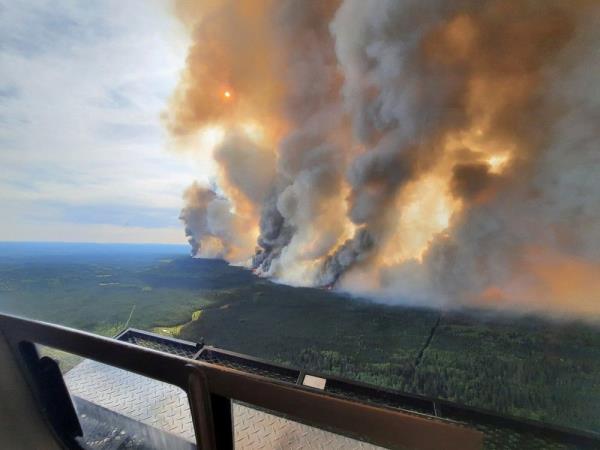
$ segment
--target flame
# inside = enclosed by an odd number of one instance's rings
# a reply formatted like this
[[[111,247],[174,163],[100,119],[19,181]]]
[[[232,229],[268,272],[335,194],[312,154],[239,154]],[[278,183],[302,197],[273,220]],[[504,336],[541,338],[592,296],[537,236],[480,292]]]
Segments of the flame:
[[[392,34],[359,2],[344,1],[337,12],[316,2],[301,2],[280,10],[278,1],[197,2],[178,0],[180,12],[193,38],[187,65],[165,120],[173,137],[192,136],[201,166],[211,168],[216,196],[230,203],[228,233],[203,243],[207,252],[223,253],[234,263],[252,256],[258,242],[257,272],[295,285],[319,284],[330,260],[343,289],[378,294],[392,285],[392,296],[424,294],[461,304],[467,301],[479,304],[585,311],[599,310],[591,297],[598,287],[600,270],[589,235],[598,213],[590,201],[595,186],[585,170],[589,139],[580,138],[594,127],[558,125],[557,120],[585,122],[586,118],[568,109],[575,93],[553,88],[556,79],[562,82],[571,61],[558,59],[573,39],[582,39],[586,33],[575,33],[580,14],[564,3],[538,11],[525,0],[508,7],[500,0],[459,3],[444,9],[437,20],[409,20],[414,8],[400,6],[402,2],[387,2],[374,10],[390,9],[390,21],[399,20]],[[358,23],[369,32],[355,32]],[[566,97],[557,103],[554,92]]]
[[[398,219],[394,232],[389,236],[388,241],[382,251],[381,261],[384,266],[395,265],[411,259],[421,262],[425,253],[436,236],[449,228],[452,215],[461,208],[461,202],[450,195],[448,187],[449,181],[446,175],[432,172],[430,175],[424,176],[409,185],[403,193],[397,197],[396,208]]]

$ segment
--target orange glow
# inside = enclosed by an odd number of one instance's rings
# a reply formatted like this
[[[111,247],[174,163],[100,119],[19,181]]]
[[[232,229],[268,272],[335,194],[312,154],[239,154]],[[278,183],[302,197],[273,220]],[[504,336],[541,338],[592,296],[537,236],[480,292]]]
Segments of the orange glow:
[[[452,215],[461,209],[461,202],[448,194],[448,178],[442,174],[430,173],[422,176],[420,180],[408,184],[405,190],[398,196],[395,209],[399,218],[395,225],[395,229],[383,247],[380,257],[381,263],[386,266],[396,265],[411,259],[421,262],[423,257],[431,243],[438,234],[443,232],[449,227]]]
[[[493,285],[489,286],[477,295],[474,301],[483,306],[499,307],[504,306],[512,306],[533,310],[553,311],[569,315],[585,315],[590,318],[598,318],[599,309],[595,294],[600,290],[600,265],[583,259],[559,253],[551,249],[539,247],[529,247],[523,249],[520,258],[519,273],[500,286]]]
[[[531,288],[531,297],[538,299],[544,299],[544,306],[551,304],[555,309],[570,313],[598,314],[597,294],[600,290],[600,268],[599,264],[556,252],[552,250],[540,248],[530,248],[525,251],[525,264],[533,275],[535,283]]]
[[[549,139],[553,134],[540,132],[539,120],[549,130],[562,115],[562,104],[546,94],[546,83],[556,83],[563,71],[546,73],[555,54],[577,34],[570,10],[556,6],[534,15],[525,0],[505,9],[500,0],[485,1],[479,6],[452,9],[424,27],[415,45],[406,41],[408,62],[387,70],[387,50],[395,54],[398,43],[383,30],[373,29],[373,67],[356,57],[348,8],[310,7],[310,21],[272,26],[280,3],[272,0],[238,0],[233,2],[176,0],[178,11],[189,30],[191,42],[184,72],[163,119],[178,147],[193,150],[202,178],[216,184],[210,227],[218,225],[219,234],[189,220],[204,255],[223,256],[231,262],[250,265],[256,250],[263,251],[257,273],[293,285],[321,285],[335,271],[342,289],[359,293],[384,293],[394,298],[484,306],[600,315],[600,266],[595,255],[589,261],[578,257],[591,228],[596,210],[589,209],[587,190],[573,196],[579,186],[575,168],[556,172],[552,164],[576,164],[575,156],[563,157]],[[272,245],[260,232],[264,217],[264,233],[270,233],[272,223],[285,234]],[[429,86],[437,86],[433,97],[437,113],[430,119],[421,106],[429,104]],[[557,203],[572,200],[585,207],[556,209]],[[206,204],[185,206],[208,217]],[[406,79],[407,103],[396,82]],[[561,215],[563,211],[575,216],[573,221]],[[415,117],[408,122],[404,128],[403,117]],[[432,71],[434,78],[419,77]]]
[[[501,173],[507,164],[509,160],[509,155],[505,154],[496,154],[491,156],[487,160],[487,162],[490,167],[490,172],[497,174]]]

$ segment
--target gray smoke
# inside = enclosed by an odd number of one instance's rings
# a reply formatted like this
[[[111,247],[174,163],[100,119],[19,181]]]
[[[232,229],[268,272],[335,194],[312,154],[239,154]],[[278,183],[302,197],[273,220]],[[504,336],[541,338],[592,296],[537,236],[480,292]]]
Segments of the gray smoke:
[[[224,3],[223,7],[201,17],[190,53],[189,66],[172,105],[169,126],[176,137],[216,122],[231,130],[215,152],[218,188],[207,192],[196,186],[189,189],[182,217],[195,254],[203,241],[217,245],[228,259],[253,254],[250,264],[260,273],[294,284],[329,285],[385,300],[453,306],[471,304],[597,314],[600,271],[600,178],[596,173],[600,164],[600,99],[595,80],[600,69],[598,22],[600,6],[596,1],[467,0],[449,1],[346,0],[340,3],[292,0],[270,4],[248,1]],[[223,72],[239,98],[235,111],[210,107],[210,96],[200,86],[217,89]],[[236,123],[250,114],[274,132],[264,145],[246,137]],[[253,42],[239,51],[228,30]],[[251,6],[261,13],[247,18],[242,11]],[[253,225],[258,235],[243,234]],[[208,16],[214,22],[202,28]]]

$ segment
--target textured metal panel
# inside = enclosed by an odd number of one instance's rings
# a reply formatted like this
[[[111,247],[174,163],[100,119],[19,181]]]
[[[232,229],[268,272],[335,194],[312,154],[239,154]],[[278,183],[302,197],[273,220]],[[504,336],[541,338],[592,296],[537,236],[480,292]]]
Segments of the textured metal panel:
[[[428,416],[428,420],[435,422],[445,418],[458,422],[485,434],[485,449],[600,449],[600,438],[597,434],[559,428],[537,422],[502,416],[492,412],[481,411],[450,402],[419,398],[335,377],[328,377],[325,392],[337,398],[347,398],[365,404],[383,405],[396,409],[425,412],[432,405],[438,417]],[[151,333],[128,330],[120,335],[119,339],[145,347],[160,350],[163,354],[145,351],[140,348],[122,346],[109,339],[70,329],[0,314],[0,324],[16,355],[20,353],[20,343],[32,341],[86,357],[96,357],[104,361],[144,373],[148,376],[180,386],[187,386],[189,374],[184,358],[167,357],[166,353],[193,358],[198,352],[192,354],[192,349],[200,350],[201,345],[162,337]],[[212,348],[214,353],[232,356],[235,362],[231,367],[245,372],[257,373],[268,377],[281,379],[276,375],[280,367],[240,355]],[[217,365],[229,366],[221,360],[203,368],[213,370],[214,380],[221,382],[222,388],[233,389],[232,385],[223,384],[223,380],[233,375],[223,370],[217,370]],[[245,386],[252,382],[254,387],[258,386],[266,392],[282,386],[270,386],[236,374],[235,380]],[[294,407],[294,401],[290,400],[284,409],[253,397],[252,403],[285,412],[293,416],[292,410],[286,407]],[[78,365],[67,377],[67,387],[82,389],[75,380],[68,381],[81,369]],[[310,404],[301,405],[305,420],[312,422]],[[381,438],[380,428],[371,432],[362,432],[372,439]],[[94,386],[88,393],[93,401],[99,386]],[[236,398],[249,399],[238,387]],[[342,427],[352,434],[353,428],[346,422]],[[289,397],[298,401],[298,391]],[[268,370],[264,373],[252,369],[262,370],[266,364]],[[149,421],[156,427],[157,420]],[[187,402],[182,408],[188,411]],[[276,373],[271,372],[272,367],[276,368]],[[134,339],[127,335],[131,331]],[[295,373],[295,369],[286,369]]]
[[[187,396],[185,392],[177,387],[120,369],[90,360],[86,360],[65,374],[65,380],[71,395],[79,397],[98,405],[163,431],[178,435],[191,442],[195,442],[195,438]]]
[[[73,400],[83,432],[83,436],[76,439],[82,448],[88,450],[139,450],[162,449],[177,450],[196,450],[195,444],[172,434],[164,432],[135,420],[109,410],[78,397],[73,396]]]
[[[192,420],[186,393],[177,387],[90,360],[86,360],[72,370],[64,377],[71,394],[166,432],[178,435],[190,442],[195,442]],[[237,448],[310,448],[337,448],[331,446],[340,441],[341,448],[347,448],[351,442],[356,448],[375,448],[367,444],[301,424],[234,403],[233,407],[235,440]],[[571,450],[585,448],[598,448],[558,442],[554,439],[541,433],[524,429],[519,431],[497,425],[487,425],[477,421],[462,419],[467,423],[485,433],[484,449],[544,449]],[[396,397],[383,391],[378,392],[370,388],[352,386],[332,380],[328,380],[326,391],[349,398],[393,406],[409,406],[395,403]],[[218,363],[243,370],[264,373],[260,368],[248,369],[249,364],[238,364],[237,359],[220,358],[221,352],[210,352],[207,360],[218,359]],[[169,352],[180,351],[168,345],[160,350]],[[276,377],[273,372],[269,372],[270,377]]]
[[[539,427],[528,427],[526,423],[513,420],[504,420],[500,417],[487,418],[483,412],[479,413],[457,406],[448,407],[448,402],[439,401],[443,417],[463,423],[485,433],[484,449],[526,449],[572,450],[581,449],[600,449],[600,444],[582,441],[573,434],[573,442],[569,442],[569,435],[558,438],[556,434]],[[328,376],[324,391],[350,400],[430,415],[430,420],[435,420],[436,413],[434,400],[409,395],[334,377]],[[231,368],[287,382],[294,383],[298,372],[293,369],[285,368],[263,361],[212,347],[205,347],[197,359]],[[190,357],[192,343],[169,339],[132,329],[122,334],[119,339],[127,338],[128,342],[182,356]],[[134,336],[136,340],[130,340]]]
[[[175,434],[190,442],[195,442],[193,426],[186,394],[179,388],[129,372],[90,360],[85,360],[66,374],[65,379],[71,395],[97,405],[165,432]],[[257,410],[235,402],[233,408],[235,445],[237,449],[375,449],[380,448],[365,443]],[[100,436],[96,448],[102,448]],[[122,430],[110,431],[117,436]],[[108,436],[110,443],[115,437]],[[96,422],[94,427],[101,427]]]
[[[252,450],[257,449],[317,449],[321,450],[338,449],[382,449],[375,446],[336,434],[260,411],[241,404],[234,404],[234,423],[236,448]]]
[[[279,366],[249,357],[244,357],[235,353],[209,347],[205,347],[203,351],[198,355],[197,359],[203,361],[242,371],[251,373],[265,377],[295,384],[299,378],[300,371]]]
[[[161,336],[139,330],[129,329],[118,336],[117,339],[126,342],[148,348],[188,358],[193,358],[195,354],[199,351],[200,345],[189,342],[178,340],[171,338],[168,339]]]
[[[421,398],[416,396],[404,395],[398,393],[376,388],[359,383],[341,380],[336,377],[328,377],[325,389],[326,392],[355,401],[373,404],[381,406],[426,414],[434,416],[434,404],[432,400]]]

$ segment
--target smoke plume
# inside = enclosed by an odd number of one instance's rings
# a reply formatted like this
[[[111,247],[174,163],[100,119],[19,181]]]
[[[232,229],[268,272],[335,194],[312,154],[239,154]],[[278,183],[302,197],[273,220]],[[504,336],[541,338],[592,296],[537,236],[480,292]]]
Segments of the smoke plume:
[[[177,1],[176,8],[192,38],[186,66],[164,119],[178,147],[194,147],[194,137],[210,129],[220,131],[218,142],[197,152],[209,152],[216,168],[211,188],[193,184],[184,195],[186,205],[181,214],[194,255],[219,257],[254,268],[259,274],[295,285],[329,286],[385,301],[454,307],[468,305],[573,314],[600,315],[600,175],[600,95],[595,82],[600,69],[599,3],[592,1],[471,0],[445,1],[346,0],[339,2],[226,0],[210,2]]]

